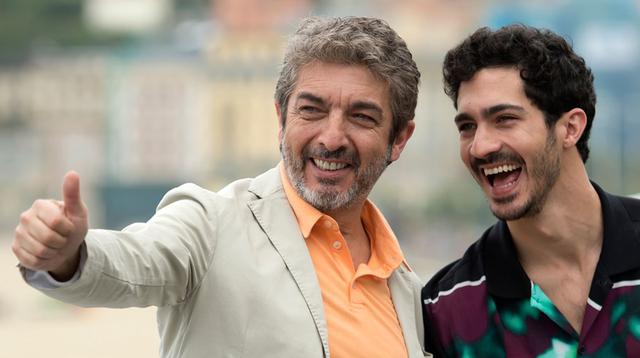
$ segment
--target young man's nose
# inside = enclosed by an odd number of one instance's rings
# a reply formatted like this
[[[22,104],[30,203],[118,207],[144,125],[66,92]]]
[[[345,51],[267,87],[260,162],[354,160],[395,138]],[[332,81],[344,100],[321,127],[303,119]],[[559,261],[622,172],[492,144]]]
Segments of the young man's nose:
[[[482,126],[480,126],[476,129],[470,149],[470,153],[473,157],[480,158],[484,158],[491,154],[499,151],[501,147],[501,142],[496,134],[492,130]]]

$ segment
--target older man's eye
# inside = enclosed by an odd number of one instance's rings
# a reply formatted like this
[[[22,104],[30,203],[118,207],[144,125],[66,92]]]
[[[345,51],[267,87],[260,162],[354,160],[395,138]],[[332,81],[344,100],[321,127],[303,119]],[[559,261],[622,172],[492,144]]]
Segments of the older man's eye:
[[[312,113],[317,112],[320,110],[316,107],[310,106],[303,106],[299,108],[300,113],[301,112],[307,112]]]
[[[359,124],[359,125],[367,127],[374,127],[380,122],[376,118],[366,114],[362,113],[356,113],[351,116],[353,120]]]
[[[368,115],[360,113],[357,113],[353,115],[355,118],[360,120],[365,121],[375,122],[375,119],[372,117]]]
[[[321,108],[314,106],[302,106],[297,109],[298,114],[304,119],[308,119],[311,120],[320,118],[324,116],[324,112]]]

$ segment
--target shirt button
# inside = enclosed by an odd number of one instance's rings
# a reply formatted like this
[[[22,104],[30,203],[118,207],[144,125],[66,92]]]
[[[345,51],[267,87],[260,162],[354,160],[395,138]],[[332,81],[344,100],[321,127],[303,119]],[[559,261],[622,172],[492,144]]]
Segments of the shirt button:
[[[334,249],[339,250],[342,248],[342,243],[340,241],[336,240],[337,241],[334,241],[332,245]]]
[[[325,228],[328,229],[332,229],[333,227],[333,223],[329,220],[325,220],[324,223]]]

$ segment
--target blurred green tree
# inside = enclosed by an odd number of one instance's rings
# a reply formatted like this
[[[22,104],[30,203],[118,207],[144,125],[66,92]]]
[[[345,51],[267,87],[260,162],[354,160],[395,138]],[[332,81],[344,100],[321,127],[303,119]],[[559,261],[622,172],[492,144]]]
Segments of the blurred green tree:
[[[20,62],[25,60],[33,49],[39,46],[91,46],[114,45],[126,38],[121,35],[93,33],[83,22],[83,10],[82,0],[49,0],[45,1],[31,0],[0,0],[0,62]]]

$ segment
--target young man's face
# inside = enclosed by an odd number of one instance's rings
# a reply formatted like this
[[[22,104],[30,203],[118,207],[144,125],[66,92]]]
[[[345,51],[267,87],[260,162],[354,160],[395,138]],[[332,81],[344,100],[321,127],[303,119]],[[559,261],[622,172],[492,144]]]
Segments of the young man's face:
[[[469,80],[461,84],[458,97],[458,113],[455,120],[460,134],[460,153],[463,161],[486,195],[492,212],[496,217],[506,220],[514,220],[535,215],[542,210],[548,194],[555,183],[560,172],[561,148],[556,139],[554,130],[546,127],[543,114],[525,95],[522,81],[518,69],[511,67],[482,68]]]
[[[301,68],[286,109],[278,108],[278,112],[286,110],[286,124],[280,133],[282,157],[290,180],[300,196],[319,210],[327,212],[348,208],[357,202],[364,201],[376,181],[390,161],[397,160],[413,129],[413,122],[398,135],[398,139],[389,145],[392,118],[388,85],[383,81],[374,77],[365,66],[327,63],[315,61]]]

